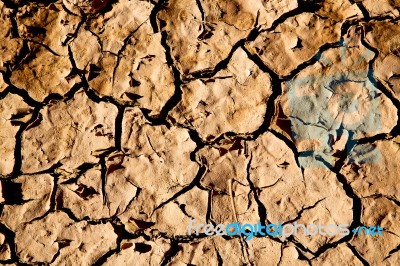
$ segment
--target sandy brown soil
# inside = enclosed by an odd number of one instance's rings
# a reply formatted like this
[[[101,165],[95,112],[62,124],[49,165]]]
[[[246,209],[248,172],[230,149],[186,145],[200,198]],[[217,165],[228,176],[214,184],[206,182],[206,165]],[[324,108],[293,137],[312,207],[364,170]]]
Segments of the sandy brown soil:
[[[54,1],[0,0],[0,265],[233,265],[400,265],[400,125],[398,120],[400,104],[400,0],[62,0]],[[257,236],[248,241],[244,236],[213,236],[188,234],[188,226],[192,218],[204,224],[258,223],[348,224],[351,231],[349,235],[326,235],[306,236],[299,234],[283,239],[277,236]],[[352,232],[361,226],[381,226],[384,236],[367,236]]]

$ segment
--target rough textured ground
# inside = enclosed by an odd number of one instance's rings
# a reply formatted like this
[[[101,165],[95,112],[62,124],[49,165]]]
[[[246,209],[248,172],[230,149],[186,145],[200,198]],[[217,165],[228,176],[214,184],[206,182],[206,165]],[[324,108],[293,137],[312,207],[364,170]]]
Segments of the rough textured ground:
[[[131,0],[66,0],[52,1],[0,0],[0,261],[2,265],[333,265],[400,265],[400,126],[398,119],[400,104],[400,0]],[[377,225],[385,228],[383,237],[368,237],[355,235],[306,237],[299,235],[283,240],[277,237],[256,237],[249,242],[240,237],[188,236],[187,227],[192,217],[203,223],[258,222],[347,223],[352,228]]]

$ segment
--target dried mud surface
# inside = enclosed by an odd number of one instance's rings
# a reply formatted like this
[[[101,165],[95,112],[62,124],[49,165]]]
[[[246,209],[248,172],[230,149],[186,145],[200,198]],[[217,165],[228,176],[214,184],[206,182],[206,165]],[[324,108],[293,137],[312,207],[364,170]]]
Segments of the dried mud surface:
[[[400,265],[400,125],[398,120],[400,104],[400,0],[133,0],[66,0],[52,1],[0,0],[0,265],[340,265]],[[384,228],[384,237],[360,236],[352,232],[347,236],[292,236],[286,239],[268,236],[245,241],[243,237],[188,235],[188,223],[193,218],[202,223],[294,223],[349,224],[351,229],[378,225]]]

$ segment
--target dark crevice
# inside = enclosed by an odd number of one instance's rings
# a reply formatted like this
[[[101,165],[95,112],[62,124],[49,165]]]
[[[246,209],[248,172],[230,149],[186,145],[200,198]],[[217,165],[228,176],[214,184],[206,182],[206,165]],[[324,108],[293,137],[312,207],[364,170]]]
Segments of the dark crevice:
[[[215,193],[211,190],[206,192],[209,194],[208,195],[207,207],[206,218],[206,222],[211,224],[216,225],[214,221],[212,219],[212,207],[213,193]]]
[[[232,46],[232,47],[227,57],[217,63],[213,69],[205,69],[189,73],[187,75],[184,80],[186,82],[193,80],[193,79],[210,78],[214,77],[218,72],[226,68],[237,49],[241,47],[243,48],[246,42],[254,41],[259,34],[260,32],[260,27],[256,25],[249,33],[247,37],[240,40]]]
[[[204,10],[201,3],[201,0],[196,0],[196,4],[201,14],[202,26],[202,27],[204,30],[205,16]]]
[[[61,5],[64,11],[68,14],[72,16],[79,17],[83,17],[87,15],[85,14],[81,11],[80,13],[82,14],[78,15],[80,14],[76,14],[74,13],[65,6],[64,2],[62,2]]]
[[[61,183],[62,184],[69,184],[76,183],[78,181],[79,177],[83,175],[88,171],[94,167],[98,165],[97,164],[91,163],[83,163],[83,164],[77,167],[77,173],[75,178],[68,179],[68,180]]]
[[[374,198],[372,199],[384,198],[388,200],[389,200],[395,204],[400,207],[400,200],[397,199],[392,196],[384,195],[379,193],[375,193],[377,194],[374,194],[362,197],[363,199],[366,198]]]
[[[282,134],[272,129],[268,130],[276,137],[284,142],[289,149],[291,149],[294,155],[297,166],[301,169],[301,170],[304,175],[304,168],[301,166],[298,157],[299,159],[299,153],[296,146],[295,145],[292,141]]]
[[[102,157],[101,159],[100,157],[101,173],[101,178],[102,182],[101,189],[102,187],[103,204],[109,207],[109,203],[107,195],[106,186],[107,188],[107,168],[106,161],[104,157]]]
[[[195,177],[190,184],[184,187],[170,198],[158,205],[153,211],[153,213],[157,210],[161,208],[170,202],[174,200],[180,196],[184,194],[196,186],[197,183],[199,182],[206,172],[207,168],[206,166],[200,166],[198,172]]]
[[[4,200],[3,204],[8,205],[21,205],[27,201],[23,201],[22,185],[21,183],[17,183],[10,180],[2,180],[0,183],[2,193],[1,194]]]
[[[171,53],[171,49],[167,42],[168,34],[165,30],[160,33],[162,34],[161,43],[165,50],[167,64],[172,70],[174,78],[175,91],[173,95],[166,103],[161,110],[159,115],[156,117],[147,117],[152,123],[154,125],[161,125],[166,123],[166,119],[169,113],[180,101],[182,97],[182,93],[181,86],[182,85],[181,74],[180,72],[174,64],[174,61]]]
[[[282,262],[283,252],[284,247],[282,244],[280,247],[280,255],[279,260],[276,266],[280,266],[281,262]]]
[[[54,174],[56,170],[57,169],[63,165],[61,162],[57,162],[53,164],[50,168],[42,170],[37,172],[27,173],[22,173],[28,175],[33,175],[50,174]]]
[[[11,12],[10,16],[11,28],[12,38],[18,38],[20,37],[18,29],[18,25],[16,19],[16,14],[17,10],[15,9],[14,8]]]
[[[36,107],[32,113],[32,116],[30,120],[26,123],[20,126],[20,127],[15,137],[16,141],[14,151],[14,160],[15,160],[13,169],[12,173],[12,177],[16,177],[22,174],[21,168],[22,166],[22,159],[23,161],[22,154],[22,136],[25,131],[29,126],[37,121],[41,121],[41,117],[40,113],[41,107]]]
[[[92,266],[99,266],[104,265],[109,258],[114,255],[120,252],[120,247],[119,247],[110,250],[104,254],[93,263]]]
[[[141,235],[135,235],[128,232],[120,222],[117,217],[117,222],[111,222],[112,227],[113,225],[114,232],[117,236],[117,247],[114,249],[112,249],[107,252],[98,259],[93,265],[94,266],[99,266],[104,264],[107,260],[109,258],[114,255],[122,251],[121,243],[123,240],[134,239],[140,236]]]
[[[262,31],[273,31],[281,24],[287,20],[287,19],[303,13],[313,13],[317,11],[322,8],[321,4],[323,0],[310,1],[304,0],[299,0],[298,3],[298,8],[289,11],[283,14],[272,23],[271,27]]]
[[[271,78],[272,93],[268,99],[266,106],[266,112],[264,117],[264,121],[258,129],[252,133],[251,140],[255,140],[262,134],[267,131],[271,124],[274,115],[276,110],[275,105],[278,98],[282,93],[281,83],[276,73],[275,73],[266,66],[258,56],[251,54],[245,47],[241,47],[246,53],[251,60],[263,71],[269,74]]]
[[[190,129],[187,128],[188,132],[189,130],[189,135],[192,141],[196,142],[196,146],[195,150],[190,153],[190,160],[193,161],[197,161],[196,156],[197,152],[199,151],[207,145],[202,141],[197,131]],[[197,163],[204,164],[205,164],[205,160],[204,162],[201,161]]]
[[[83,24],[85,24],[87,20],[87,17],[84,13],[83,16],[81,20],[79,22],[76,28],[72,34],[68,34],[66,38],[62,43],[62,46],[66,46],[67,45],[76,38]],[[63,3],[63,7],[66,12],[67,12],[67,9]]]
[[[355,247],[348,243],[347,242],[347,247],[351,250],[354,255],[364,266],[368,266],[370,265],[367,260],[364,259],[359,253],[356,249]]]
[[[172,240],[170,249],[166,252],[165,256],[162,261],[161,264],[161,266],[168,266],[171,261],[179,252],[183,250],[183,249],[179,244],[177,241]]]
[[[22,40],[22,46],[17,55],[15,58],[15,61],[13,66],[11,70],[17,69],[21,63],[25,60],[30,58],[34,58],[34,53],[31,53],[31,51],[29,47],[28,42],[27,40]]]
[[[8,260],[4,260],[0,262],[1,263],[14,263],[19,261],[19,259],[17,256],[16,252],[15,237],[15,233],[8,228],[8,227],[1,223],[0,224],[0,231],[4,236],[5,237],[5,241],[4,242],[8,244],[10,248],[11,254],[11,258]]]
[[[24,102],[33,107],[40,108],[44,107],[43,103],[37,101],[30,97],[27,91],[16,87],[12,85],[11,85],[5,90],[7,91],[14,94],[19,95],[22,99],[23,97]]]
[[[218,253],[218,249],[215,247],[214,246],[217,257],[217,260],[218,266],[222,266],[224,265],[223,260],[219,252]]]
[[[364,137],[357,140],[357,145],[367,144],[369,143],[373,143],[377,141],[380,141],[392,139],[392,135],[391,137],[390,135],[385,133],[381,133],[370,137]]]
[[[258,207],[258,212],[259,220],[262,226],[264,226],[266,225],[267,217],[267,212],[266,208],[259,198],[259,195],[261,191],[258,187],[257,189],[251,179],[251,175],[250,170],[252,159],[252,155],[250,155],[250,158],[246,168],[247,173],[246,177],[249,184],[250,190],[252,191],[253,195]]]
[[[321,199],[316,202],[312,205],[305,207],[304,207],[298,212],[296,217],[290,220],[283,223],[283,225],[287,224],[292,223],[300,219],[302,215],[305,211],[310,210],[314,208],[321,202],[326,198],[322,198],[324,199]]]
[[[312,255],[313,256],[318,257],[315,252],[306,247],[295,239],[293,235],[292,235],[287,238],[286,237],[286,241],[293,243],[296,247],[296,249],[298,249],[303,251],[298,253],[301,254],[303,253],[301,252],[305,252]]]
[[[118,113],[116,118],[115,127],[115,148],[120,151],[122,150],[121,144],[122,138],[123,120],[126,106],[119,106],[118,109]]]
[[[162,28],[163,27],[159,27],[158,22],[157,14],[162,10],[166,9],[167,8],[166,5],[168,1],[166,0],[161,0],[157,2],[152,2],[154,6],[150,14],[150,23],[152,27],[153,31],[153,33],[158,33]]]
[[[190,215],[186,210],[186,204],[182,204],[177,201],[173,202],[176,204],[184,215],[191,219],[196,219]]]
[[[1,0],[1,2],[3,2],[5,6],[6,7],[12,9],[18,9],[18,7],[19,7],[17,3],[16,3],[12,0]]]
[[[307,261],[308,265],[312,266],[310,265],[312,265],[311,260],[306,257],[297,247],[296,249],[297,251],[299,255],[298,254],[298,259],[301,261]]]
[[[398,245],[398,246],[390,251],[389,252],[388,256],[386,256],[384,260],[388,259],[389,258],[395,253],[400,252],[400,245]]]
[[[57,201],[58,179],[58,175],[53,175],[53,186],[54,186],[50,195],[49,202],[50,200],[50,205],[49,210],[44,213],[44,214],[29,221],[25,224],[30,224],[34,222],[45,218],[45,217],[51,213],[55,212],[57,209]]]
[[[335,48],[339,48],[340,46],[340,42],[335,42],[333,43],[327,43],[321,46],[318,50],[316,54],[310,59],[300,64],[293,70],[288,75],[281,77],[281,81],[286,82],[284,81],[288,81],[292,79],[298,74],[306,68],[314,64],[319,61],[321,57],[323,52],[327,51],[330,49]]]
[[[47,45],[38,41],[31,39],[26,39],[27,42],[31,42],[38,45],[43,47],[49,52],[55,56],[62,56],[60,55],[54,51]]]

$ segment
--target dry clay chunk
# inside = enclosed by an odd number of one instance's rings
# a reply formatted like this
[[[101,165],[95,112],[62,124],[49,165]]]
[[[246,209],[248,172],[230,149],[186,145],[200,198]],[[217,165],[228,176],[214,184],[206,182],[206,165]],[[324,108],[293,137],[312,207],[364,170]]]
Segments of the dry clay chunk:
[[[101,94],[111,96],[121,102],[137,102],[140,107],[151,110],[151,115],[158,114],[167,101],[171,98],[175,90],[174,79],[172,71],[168,66],[165,55],[165,51],[161,43],[161,33],[154,34],[149,21],[148,20],[126,37],[126,44],[118,51],[118,55],[114,55],[106,54],[100,57],[96,38],[87,31],[81,31],[77,39],[71,44],[73,52],[80,56],[77,59],[77,64],[80,69],[86,68],[89,85],[95,90]],[[88,42],[93,45],[94,49],[85,49]]]
[[[50,208],[50,198],[54,185],[52,176],[44,174],[45,175],[29,175],[19,176],[10,183],[3,181],[2,184],[2,188],[3,198],[5,198],[5,203],[3,211],[0,217],[0,221],[5,224],[9,228],[14,231],[22,224],[26,223],[45,215]],[[9,200],[13,201],[7,204]],[[7,198],[11,196],[11,200]]]
[[[329,249],[321,255],[314,260],[313,261],[312,266],[334,265],[337,263],[339,258],[342,264],[345,265],[362,266],[363,264],[353,253],[349,247],[344,244],[341,244],[337,246],[337,247]]]
[[[362,210],[361,222],[365,227],[374,226],[379,226],[383,228],[382,236],[377,235],[375,236],[365,236],[365,229],[349,243],[354,246],[360,255],[371,265],[397,265],[400,261],[397,253],[395,253],[400,244],[400,226],[399,222],[400,212],[400,207],[394,202],[386,198],[370,197],[362,200],[363,209]],[[394,264],[392,264],[387,260],[390,256]]]
[[[327,43],[334,43],[339,41],[341,24],[343,19],[355,16],[360,16],[361,13],[355,5],[350,5],[349,1],[344,0],[340,1],[325,1],[323,7],[316,13],[303,13],[289,18],[281,24],[273,31],[266,31],[260,34],[254,42],[247,43],[246,46],[252,54],[257,54],[267,66],[280,76],[285,76],[289,74],[302,63],[307,61],[313,57],[321,46]]]
[[[103,265],[107,266],[122,265],[162,265],[161,263],[166,255],[170,249],[170,245],[168,241],[161,238],[157,239],[154,241],[147,241],[142,237],[132,240],[123,240],[121,243],[121,251],[109,257]]]
[[[65,45],[74,33],[77,28],[80,21],[79,17],[71,14],[64,10],[61,3],[54,3],[47,6],[35,3],[22,6],[17,15],[17,21],[19,33],[23,39],[32,40],[45,45],[54,52],[59,55],[68,56],[68,47]]]
[[[62,168],[70,172],[83,163],[95,163],[99,160],[95,157],[104,150],[114,146],[114,139],[115,121],[117,114],[117,109],[114,105],[102,102],[96,103],[90,100],[82,89],[74,95],[73,99],[52,103],[43,108],[37,121],[33,122],[23,134],[22,143],[22,154],[23,158],[22,169],[23,173],[30,173],[44,170],[49,168],[60,161],[63,165]]]
[[[0,26],[1,24],[0,31],[0,69],[3,67],[5,62],[13,62],[22,46],[22,41],[17,38],[13,38],[13,29],[10,18],[11,14],[11,10],[5,7],[2,1],[0,1]],[[1,90],[1,80],[0,82],[0,92]]]
[[[245,186],[235,181],[236,182],[232,182],[232,191],[230,191],[228,195],[220,193],[214,192],[211,197],[211,216],[214,222],[218,224],[224,224],[233,223],[237,221],[242,224],[249,223],[255,225],[260,219],[258,213],[258,207],[251,190],[249,186]]]
[[[4,79],[4,76],[2,72],[0,72],[0,93],[1,93],[7,88],[7,84]]]
[[[175,257],[174,256],[171,262],[171,265],[181,266],[188,265],[197,265],[201,266],[212,265],[220,259],[227,265],[243,265],[248,262],[248,258],[243,255],[241,248],[241,244],[239,238],[236,238],[228,240],[225,239],[220,236],[216,236],[216,237],[192,241],[193,242],[180,244],[179,251]]]
[[[248,142],[247,144],[248,152],[251,157],[248,168],[250,177],[249,178],[256,188],[267,188],[272,187],[283,179],[287,178],[300,179],[302,178],[302,174],[296,163],[294,154],[284,142],[268,131],[266,134],[261,135],[258,139],[253,142]]]
[[[281,265],[281,249],[282,247],[280,243],[272,240],[267,237],[263,237],[261,238],[253,238],[247,242],[249,255],[248,258],[252,265],[266,265],[266,263],[273,265]]]
[[[383,16],[391,16],[395,18],[399,16],[400,0],[382,0],[378,2],[379,1],[369,0],[363,0],[361,1],[360,1],[365,8],[372,17]]]
[[[226,132],[245,133],[252,132],[258,129],[263,123],[266,110],[266,103],[272,92],[270,76],[262,71],[250,60],[242,49],[238,49],[234,54],[226,69],[220,71],[211,79],[192,81],[182,86],[183,94],[182,99],[176,107],[172,110],[171,115],[178,123],[184,124],[196,130],[202,138],[213,138]]]
[[[229,188],[228,183],[231,179],[245,185],[248,185],[246,169],[249,158],[239,151],[243,147],[240,141],[235,141],[232,145],[213,147],[207,146],[199,151],[197,154],[199,160],[203,160],[206,162],[208,169],[201,181],[202,186],[209,188],[215,191],[229,193]]]
[[[142,214],[147,219],[156,207],[167,200],[184,187],[190,184],[195,177],[199,167],[198,164],[190,159],[190,153],[194,151],[196,145],[190,138],[188,130],[182,128],[172,127],[168,129],[166,126],[152,126],[146,121],[138,108],[127,109],[124,116],[122,135],[122,146],[127,155],[120,158],[115,158],[115,164],[120,166],[109,175],[122,175],[129,179],[140,191],[138,197],[133,201],[129,212],[136,215]]]
[[[137,0],[122,0],[114,4],[111,10],[102,16],[99,16],[89,22],[90,30],[96,34],[101,42],[103,50],[117,54],[124,45],[124,41],[127,41],[138,28],[141,24],[148,20],[153,6],[149,1]]]
[[[249,186],[247,168],[249,165],[249,157],[244,154],[244,147],[246,143],[236,140],[232,140],[224,139],[221,144],[215,147],[206,146],[197,153],[198,160],[206,163],[207,167],[207,171],[201,179],[200,182],[202,186],[211,189],[210,202],[211,200],[211,216],[214,222],[225,224],[237,221],[244,223],[257,223],[259,219],[257,211],[258,207],[254,200],[254,197]]]
[[[330,170],[325,168],[317,169],[305,169],[304,174],[296,164],[293,152],[288,148],[284,142],[271,134],[272,133],[268,133],[261,136],[255,141],[249,143],[248,148],[252,158],[249,170],[250,175],[250,179],[256,188],[260,188],[261,192],[259,196],[260,200],[264,205],[267,211],[267,216],[268,220],[275,223],[293,221],[301,218],[301,222],[305,224],[309,224],[319,221],[323,225],[334,223],[346,223],[350,224],[352,219],[352,201],[346,194],[342,186],[337,179],[335,175]],[[327,242],[332,242],[338,240],[339,236],[332,238],[328,237],[315,237],[311,239],[298,237],[302,244],[315,251]],[[307,207],[308,209],[302,216],[298,217],[300,211]]]
[[[279,265],[282,266],[294,266],[292,265],[301,266],[311,265],[305,260],[300,260],[301,256],[303,256],[297,248],[293,245],[290,245],[282,247],[281,252],[280,261]]]
[[[177,63],[178,67],[182,73],[187,74],[202,70],[213,68],[222,60],[226,58],[231,50],[233,45],[243,38],[245,38],[256,25],[257,15],[259,20],[259,24],[265,24],[269,25],[284,13],[297,7],[297,2],[292,0],[278,1],[280,0],[266,1],[223,0],[218,2],[210,0],[188,0],[184,1],[174,0],[169,2],[166,9],[159,12],[158,16],[160,27],[168,32],[168,43],[171,48],[172,54]]]
[[[128,205],[135,196],[138,190],[122,175],[110,175],[102,182],[102,178],[100,169],[92,168],[80,177],[76,183],[70,184],[60,184],[57,197],[58,208],[67,208],[72,211],[77,218],[80,219],[87,217],[92,220],[107,218],[118,215],[125,211]],[[105,183],[103,192],[103,182]]]
[[[395,141],[378,141],[372,144],[364,144],[355,146],[351,152],[347,161],[341,172],[346,178],[353,188],[356,194],[364,197],[375,194],[381,194],[393,197],[398,200],[400,200],[400,184],[398,181],[398,174],[400,171],[400,167],[398,161],[400,158],[400,141],[396,138]]]
[[[117,61],[115,55],[110,55],[107,53],[102,53],[101,47],[101,43],[99,43],[98,37],[90,31],[81,29],[77,34],[76,38],[73,39],[70,44],[71,50],[74,56],[74,60],[77,68],[83,70],[90,71],[90,64],[95,64],[104,58],[112,58],[113,62]],[[92,66],[92,75],[88,74],[87,77],[89,82],[93,79],[100,74],[98,69],[95,71],[93,70],[94,66]],[[91,49],[87,49],[88,46]]]
[[[18,118],[23,120],[24,122],[31,117],[31,111],[30,106],[27,105],[20,96],[12,94],[8,94],[6,97],[0,100],[0,168],[0,175],[7,175],[11,173],[13,169],[15,160],[14,159],[14,150],[16,142],[15,136],[19,129],[20,121],[18,121]]]
[[[2,261],[11,259],[11,248],[9,244],[7,243],[5,235],[2,233],[0,233],[0,250],[1,248],[0,256],[0,260]],[[5,265],[3,262],[2,265]]]
[[[374,65],[375,74],[377,78],[389,87],[394,93],[398,100],[400,97],[400,42],[398,38],[400,31],[400,26],[399,21],[392,22],[390,21],[377,21],[375,22],[370,22],[369,25],[370,31],[366,35],[367,42],[377,49],[378,49],[379,53]]]
[[[104,254],[108,251],[117,247],[116,241],[117,237],[111,224],[110,223],[94,225],[90,225],[86,222],[81,222],[75,223],[64,212],[56,212],[48,215],[44,218],[31,223],[25,224],[16,231],[15,241],[17,254],[21,260],[26,263],[51,263],[51,265],[92,265]]]
[[[31,97],[38,101],[43,101],[49,94],[56,93],[63,95],[70,90],[75,83],[75,79],[67,79],[66,77],[71,73],[72,67],[69,56],[57,55],[48,50],[44,47],[31,43],[29,45],[29,50],[36,55],[35,56],[26,60],[15,69],[12,73],[10,80],[13,85],[27,91]]]
[[[281,261],[279,256],[281,247],[279,243],[267,238],[254,238],[246,243],[240,243],[246,241],[236,238],[227,240],[219,236],[200,240],[195,240],[190,243],[185,243],[180,245],[180,249],[177,255],[172,260],[171,265],[181,266],[188,265],[200,265],[198,266],[214,265],[216,261],[221,261],[227,265],[276,265]],[[242,245],[245,245],[246,250],[242,249]]]

